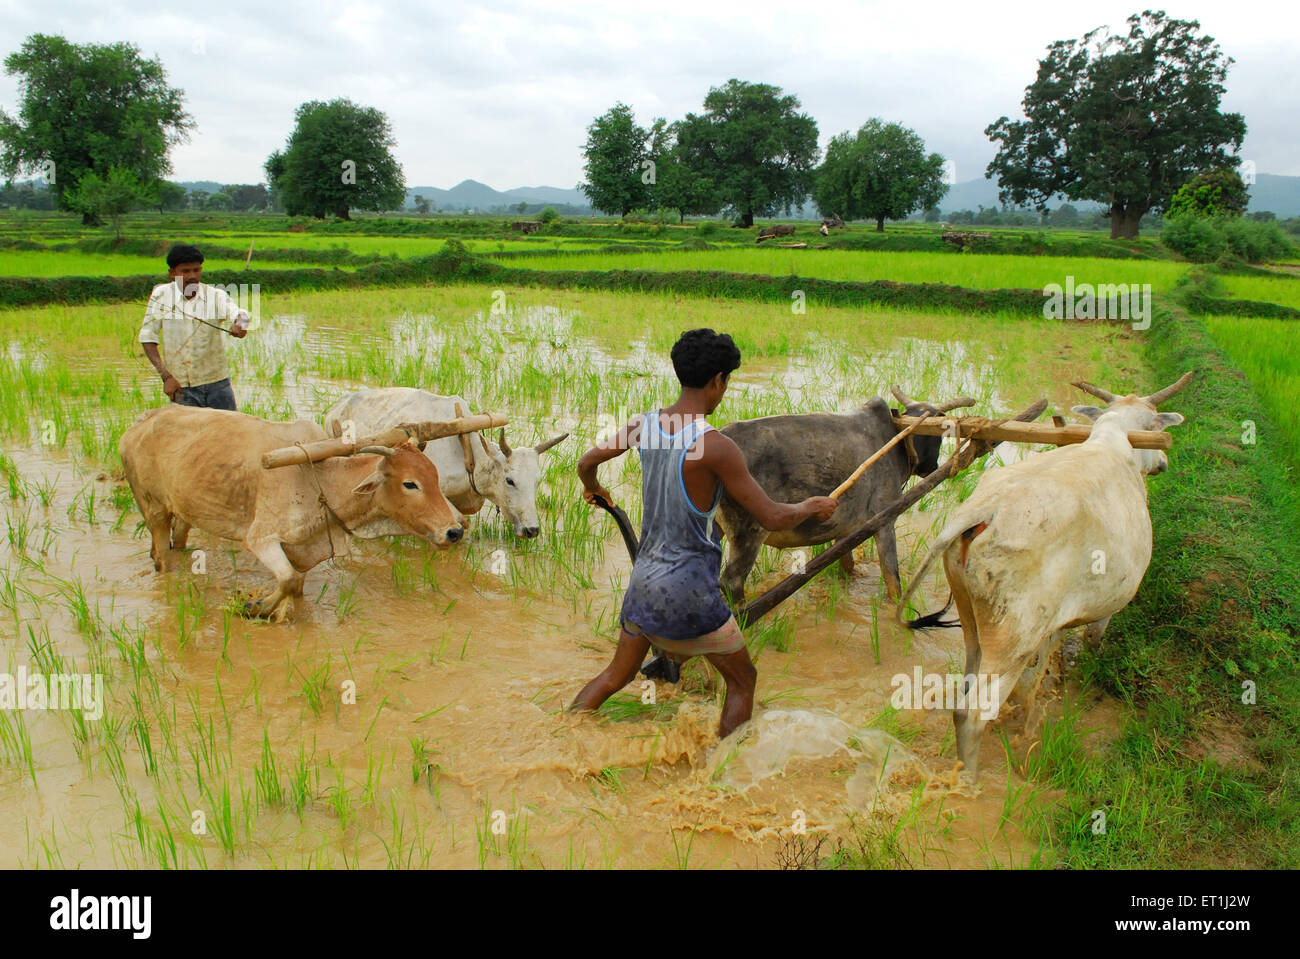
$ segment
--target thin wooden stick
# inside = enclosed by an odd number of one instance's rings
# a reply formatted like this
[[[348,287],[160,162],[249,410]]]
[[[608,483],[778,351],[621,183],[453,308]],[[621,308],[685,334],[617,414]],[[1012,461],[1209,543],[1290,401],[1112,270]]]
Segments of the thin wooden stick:
[[[845,492],[876,462],[895,446],[913,432],[933,414],[926,412],[913,423],[900,432],[861,464],[848,478],[829,494],[830,498],[837,499]]]

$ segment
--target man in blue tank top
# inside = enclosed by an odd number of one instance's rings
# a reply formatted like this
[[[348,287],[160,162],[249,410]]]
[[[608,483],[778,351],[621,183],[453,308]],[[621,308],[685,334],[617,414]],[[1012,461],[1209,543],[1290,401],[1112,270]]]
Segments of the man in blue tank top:
[[[796,505],[771,501],[749,472],[741,449],[704,420],[722,402],[732,372],[740,365],[740,353],[729,335],[699,328],[683,334],[672,349],[671,358],[682,389],[674,405],[634,416],[618,433],[589,450],[577,464],[587,503],[599,496],[612,505],[612,497],[597,479],[597,466],[636,447],[641,455],[643,509],[641,543],[622,605],[620,638],[612,663],[582,690],[570,709],[594,710],[613,694],[631,682],[651,646],[679,661],[703,654],[723,676],[727,689],[718,732],[721,739],[751,717],[756,673],[743,638],[722,593],[719,578],[721,559],[720,533],[713,518],[724,489],[768,530],[789,530],[810,517],[826,520],[838,504],[828,497],[811,497]]]

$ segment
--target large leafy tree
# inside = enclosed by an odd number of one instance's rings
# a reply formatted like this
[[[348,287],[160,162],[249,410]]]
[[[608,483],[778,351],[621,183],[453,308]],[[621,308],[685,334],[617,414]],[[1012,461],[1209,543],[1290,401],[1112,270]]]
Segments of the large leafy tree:
[[[947,190],[943,177],[944,158],[936,153],[926,154],[924,142],[915,132],[895,123],[886,124],[873,117],[854,134],[846,132],[834,137],[828,146],[824,162],[816,174],[813,195],[817,206],[824,215],[837,215],[851,219],[875,219],[878,231],[883,232],[885,219],[902,220],[915,210],[935,207]]]
[[[985,175],[998,178],[1001,200],[1019,205],[1032,202],[1041,212],[1055,193],[1108,206],[1112,238],[1135,237],[1143,214],[1164,210],[1174,192],[1201,169],[1236,166],[1240,160],[1227,154],[1226,146],[1238,152],[1247,130],[1242,115],[1219,112],[1227,70],[1231,63],[1211,37],[1198,35],[1199,23],[1168,18],[1162,10],[1128,17],[1128,36],[1114,35],[1100,27],[1078,40],[1053,42],[1022,102],[1026,119],[1012,122],[1005,115],[985,129],[988,137],[1001,145]]]
[[[321,218],[331,215],[350,220],[350,209],[378,211],[397,209],[404,203],[406,189],[402,171],[392,152],[395,143],[387,117],[378,109],[360,106],[345,98],[328,102],[312,101],[302,104],[296,112],[296,124],[284,150],[273,152],[264,166],[273,195],[289,215],[305,215]]]
[[[651,126],[648,153],[654,164],[654,183],[651,188],[651,208],[662,210],[677,210],[682,221],[688,215],[713,215],[725,205],[713,178],[690,168],[684,157],[678,141],[681,123],[671,123],[660,117]]]
[[[689,171],[712,182],[723,204],[732,208],[747,226],[752,226],[755,215],[768,216],[802,203],[811,188],[812,172],[819,158],[817,122],[799,111],[799,100],[774,86],[731,79],[724,87],[712,88],[704,101],[704,113],[687,115],[676,128],[677,151]]]
[[[76,45],[59,36],[34,34],[3,61],[7,75],[18,77],[21,99],[16,118],[0,110],[0,173],[10,179],[21,173],[42,172],[55,192],[60,208],[69,209],[68,197],[89,173],[97,176],[96,190],[101,194],[113,168],[117,168],[119,187],[128,171],[138,184],[152,186],[171,170],[167,155],[170,147],[186,139],[194,121],[183,111],[183,92],[169,86],[160,60],[142,58],[138,48],[128,43]],[[96,213],[82,209],[85,223],[96,222]]]
[[[589,124],[587,141],[584,149],[586,182],[580,187],[596,210],[624,216],[633,209],[650,206],[651,201],[651,178],[644,162],[649,159],[647,147],[648,131],[636,123],[631,107],[620,102]]]

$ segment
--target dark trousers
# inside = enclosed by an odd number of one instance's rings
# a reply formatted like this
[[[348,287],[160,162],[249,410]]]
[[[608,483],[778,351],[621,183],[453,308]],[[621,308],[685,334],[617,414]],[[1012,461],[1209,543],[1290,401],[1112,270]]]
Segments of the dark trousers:
[[[236,411],[236,405],[231,380],[227,378],[220,381],[188,387],[183,387],[177,391],[172,402],[180,405]]]

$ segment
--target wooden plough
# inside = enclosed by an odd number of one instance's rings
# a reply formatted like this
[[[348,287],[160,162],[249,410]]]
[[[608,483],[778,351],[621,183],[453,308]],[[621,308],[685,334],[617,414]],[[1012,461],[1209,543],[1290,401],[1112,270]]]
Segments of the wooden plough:
[[[509,425],[508,418],[503,415],[483,413],[450,420],[404,424],[368,437],[349,441],[339,437],[269,451],[262,456],[262,467],[268,469],[319,461],[336,456],[352,456],[367,447],[393,447],[412,439],[421,442]]]

